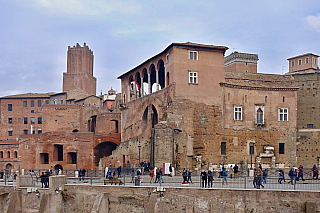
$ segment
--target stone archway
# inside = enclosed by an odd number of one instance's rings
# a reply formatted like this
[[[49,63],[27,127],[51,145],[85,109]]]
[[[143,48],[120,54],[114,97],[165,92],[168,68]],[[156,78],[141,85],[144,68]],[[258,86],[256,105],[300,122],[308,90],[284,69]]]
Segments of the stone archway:
[[[7,172],[11,172],[11,171],[13,167],[11,163],[7,163],[9,164],[6,164],[5,168]]]
[[[94,148],[94,156],[95,156],[94,160],[94,164],[95,166],[99,166],[99,162],[101,158],[110,156],[112,153],[112,151],[116,149],[117,146],[118,145],[112,142],[107,141],[99,144]]]
[[[55,172],[56,171],[59,171],[59,169],[63,170],[63,168],[60,164],[56,164],[54,167]]]

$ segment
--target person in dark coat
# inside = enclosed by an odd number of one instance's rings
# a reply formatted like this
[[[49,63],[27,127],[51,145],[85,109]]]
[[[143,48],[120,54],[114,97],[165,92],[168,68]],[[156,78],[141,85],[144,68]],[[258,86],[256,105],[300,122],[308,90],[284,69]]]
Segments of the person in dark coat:
[[[121,178],[121,167],[120,165],[117,169],[118,174],[118,178]]]
[[[40,177],[41,179],[42,189],[45,185],[46,175],[44,173],[43,171]]]
[[[207,174],[205,170],[202,170],[201,174],[202,184],[202,188],[206,188],[207,186]]]
[[[86,170],[83,168],[82,171],[82,179],[84,182]]]
[[[79,181],[81,181],[82,173],[82,169],[79,169],[78,172]]]
[[[238,176],[238,170],[239,172],[238,167],[236,163],[233,169],[234,171],[234,178],[237,178]]]

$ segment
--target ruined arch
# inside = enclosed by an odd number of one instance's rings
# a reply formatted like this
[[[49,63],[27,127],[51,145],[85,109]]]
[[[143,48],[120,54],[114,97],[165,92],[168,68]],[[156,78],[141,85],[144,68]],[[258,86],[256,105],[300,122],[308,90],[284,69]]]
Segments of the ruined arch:
[[[56,164],[54,167],[55,172],[56,171],[59,171],[59,169],[63,170],[63,168],[60,164]]]
[[[115,150],[117,146],[118,145],[114,143],[109,141],[108,141],[98,144],[94,149],[94,157],[95,155],[94,161],[94,165],[97,166],[99,165],[99,162],[101,158],[106,157],[111,155],[113,150]]]
[[[13,167],[11,163],[7,163],[9,164],[6,164],[5,168],[7,172],[11,172],[11,171]]]
[[[158,124],[158,113],[154,105],[152,105],[152,127],[153,129],[155,125]]]
[[[73,131],[73,133],[78,132],[80,131],[77,129],[73,129],[72,133]]]

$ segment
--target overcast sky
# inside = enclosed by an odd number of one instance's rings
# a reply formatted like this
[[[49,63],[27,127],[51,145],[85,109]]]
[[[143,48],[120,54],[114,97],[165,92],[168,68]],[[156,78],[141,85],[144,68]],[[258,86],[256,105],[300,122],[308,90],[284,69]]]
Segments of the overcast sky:
[[[0,96],[20,93],[35,92],[62,92],[62,73],[66,71],[66,61],[67,47],[79,43],[82,47],[84,42],[93,50],[95,58],[94,63],[94,75],[97,79],[97,94],[106,93],[111,87],[120,92],[120,82],[117,77],[161,51],[173,42],[192,42],[216,45],[223,45],[229,47],[226,56],[235,50],[239,52],[255,53],[259,55],[258,72],[280,74],[287,72],[288,68],[287,58],[310,52],[320,55],[320,0],[258,0],[246,0],[176,1],[139,1],[133,0],[129,1],[87,0],[0,0]]]

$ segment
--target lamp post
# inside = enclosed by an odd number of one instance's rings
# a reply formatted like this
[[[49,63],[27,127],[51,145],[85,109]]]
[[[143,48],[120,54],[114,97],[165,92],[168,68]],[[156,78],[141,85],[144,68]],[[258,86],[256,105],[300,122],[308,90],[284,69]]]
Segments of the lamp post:
[[[139,142],[138,148],[139,152],[139,163],[138,161],[139,164],[138,164],[140,168],[140,153],[141,148],[140,141]]]
[[[254,169],[252,167],[252,156],[254,153],[254,143],[251,141],[249,145],[250,145],[250,149],[251,161],[251,166],[250,170]]]
[[[75,149],[76,155],[76,170],[78,170],[78,166],[77,157],[78,149],[77,148]]]

